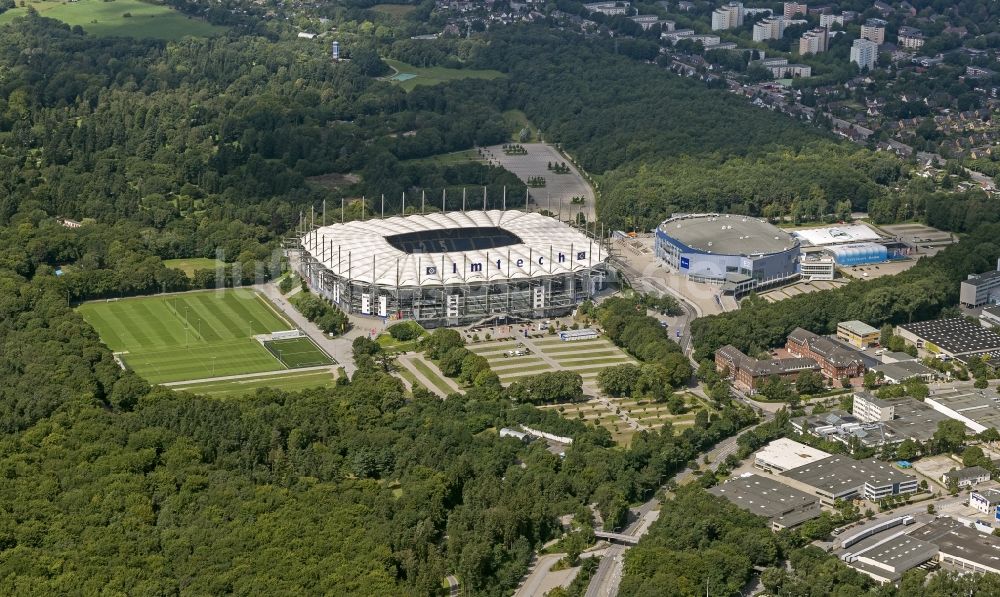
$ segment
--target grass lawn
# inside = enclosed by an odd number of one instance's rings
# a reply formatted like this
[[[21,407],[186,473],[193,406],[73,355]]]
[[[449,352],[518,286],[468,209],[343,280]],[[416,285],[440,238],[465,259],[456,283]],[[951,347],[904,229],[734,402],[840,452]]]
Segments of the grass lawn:
[[[80,0],[73,2],[43,0],[27,2],[27,6],[32,6],[43,16],[63,21],[71,26],[80,25],[87,33],[98,36],[123,36],[139,38],[153,38],[173,40],[188,36],[206,37],[223,33],[227,29],[209,24],[205,21],[187,16],[166,6],[134,0],[117,0],[106,2],[102,0]],[[0,15],[0,25],[11,22],[14,18],[25,15],[28,8],[19,6]]]
[[[164,260],[164,265],[168,268],[181,269],[189,278],[193,277],[195,270],[212,269],[224,265],[224,263],[216,259],[204,258],[184,258],[180,259],[174,259]]]
[[[446,383],[442,378],[439,373],[426,364],[422,359],[413,359],[411,362],[416,369],[435,386],[435,388],[445,396],[454,392],[451,386]]]
[[[83,304],[77,310],[97,330],[105,344],[114,351],[126,353],[122,357],[128,366],[152,383],[190,380],[221,376],[281,370],[285,367],[251,336],[257,334],[293,328],[256,292],[245,289],[221,291],[215,290],[127,299],[112,302],[96,301]]]
[[[288,368],[301,368],[332,364],[332,360],[308,337],[293,338],[266,342],[266,348],[273,354]]]
[[[378,4],[370,7],[370,10],[383,13],[398,18],[404,17],[415,10],[417,6],[408,4],[390,4]]]
[[[469,78],[484,79],[493,79],[504,77],[503,73],[493,70],[459,69],[440,67],[417,67],[398,61],[390,59],[383,60],[396,71],[396,75],[391,75],[386,79],[400,85],[404,90],[409,91],[413,89],[418,85],[435,85],[449,81]]]
[[[170,387],[176,391],[187,391],[197,394],[215,397],[234,397],[253,392],[259,388],[272,387],[287,391],[296,391],[318,387],[332,387],[335,382],[334,376],[328,371],[310,371],[308,372],[291,372],[277,375],[254,378],[200,383]]]
[[[481,162],[481,158],[476,149],[468,149],[447,153],[434,155],[427,157],[404,160],[404,163],[417,165],[418,164],[425,164],[446,166],[455,165],[473,162]]]
[[[627,362],[632,363],[634,361],[626,355],[610,351],[608,352],[598,352],[591,354],[586,354],[572,355],[572,359],[565,356],[555,359],[559,364],[567,367],[578,366],[588,364],[605,364],[612,363],[619,364]]]
[[[375,341],[386,351],[400,353],[405,352],[416,351],[423,336],[415,340],[403,341],[395,340],[389,333],[379,334]]]

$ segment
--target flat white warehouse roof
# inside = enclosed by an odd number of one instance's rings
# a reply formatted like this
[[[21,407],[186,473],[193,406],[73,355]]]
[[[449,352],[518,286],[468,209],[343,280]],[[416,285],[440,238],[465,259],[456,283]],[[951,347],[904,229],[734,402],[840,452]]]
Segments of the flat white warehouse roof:
[[[785,438],[781,438],[773,441],[756,453],[755,460],[777,470],[786,471],[829,457],[830,454],[807,445]]]
[[[882,237],[866,224],[850,224],[838,226],[821,228],[814,228],[792,231],[791,234],[803,242],[815,246],[822,246],[836,244],[852,243],[877,240]]]
[[[581,232],[551,217],[514,210],[492,210],[437,213],[355,221],[322,227],[305,235],[301,240],[306,251],[337,276],[359,282],[391,286],[427,286],[536,278],[565,274],[599,266],[608,257],[598,243]]]

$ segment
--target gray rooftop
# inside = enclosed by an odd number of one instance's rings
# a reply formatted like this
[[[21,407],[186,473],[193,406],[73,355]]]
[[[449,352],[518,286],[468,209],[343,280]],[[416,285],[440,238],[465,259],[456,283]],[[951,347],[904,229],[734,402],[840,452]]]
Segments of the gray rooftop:
[[[995,572],[1000,572],[1000,539],[977,531],[964,526],[956,520],[949,518],[938,518],[911,533],[912,537],[937,545],[942,554],[956,556],[976,563]]]
[[[953,478],[959,481],[967,479],[971,479],[980,478],[984,476],[989,476],[989,472],[985,468],[978,466],[973,466],[962,469],[945,472],[944,477]]]
[[[923,402],[912,398],[907,398],[893,401],[895,419],[885,422],[886,427],[888,428],[901,439],[911,438],[917,441],[924,442],[932,438],[940,422],[949,420],[947,416],[935,410]]]
[[[913,480],[914,477],[875,459],[859,460],[840,455],[835,455],[786,471],[781,474],[834,496],[838,496],[863,487],[866,482],[876,487],[880,487]]]
[[[881,372],[888,378],[900,382],[915,377],[921,377],[927,375],[935,375],[936,371],[915,360],[892,363],[880,364],[871,368],[875,371]]]
[[[945,351],[954,355],[983,352],[1000,349],[1000,334],[984,327],[977,322],[972,322],[962,318],[952,318],[903,324],[898,327],[914,334],[920,338],[935,345]]]
[[[752,474],[745,476],[737,477],[707,490],[713,494],[725,498],[734,504],[754,514],[764,516],[786,527],[790,527],[819,516],[821,511],[817,506],[817,498],[767,477]]]
[[[978,287],[979,286],[991,282],[1000,276],[1000,270],[993,270],[983,273],[970,275],[967,279],[962,281],[962,284],[967,284]]]
[[[878,575],[894,579],[898,578],[902,573],[919,565],[935,557],[938,552],[938,547],[934,544],[903,533],[887,539],[882,537],[881,533],[850,550],[859,557],[866,558],[892,569],[892,571],[874,566],[870,568],[863,563],[852,563],[851,565],[863,570],[869,570]]]
[[[839,322],[838,327],[859,335],[868,335],[874,333],[879,333],[878,329],[873,327],[868,324],[858,320],[851,320],[849,321]]]
[[[992,389],[961,388],[932,394],[929,399],[955,412],[988,428],[993,427],[1000,429],[1000,396]]]
[[[756,255],[776,253],[798,246],[798,240],[788,233],[762,220],[746,216],[710,214],[676,216],[662,223],[659,228],[669,236],[692,249],[706,253],[734,255]]]
[[[1000,504],[1000,490],[990,488],[984,489],[979,489],[972,491],[985,499],[991,504]]]

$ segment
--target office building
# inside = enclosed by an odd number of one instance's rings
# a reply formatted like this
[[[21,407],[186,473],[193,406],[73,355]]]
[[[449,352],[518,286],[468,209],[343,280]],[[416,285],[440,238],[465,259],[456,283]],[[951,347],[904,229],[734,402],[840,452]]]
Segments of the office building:
[[[826,280],[833,280],[835,277],[835,263],[834,259],[826,257],[816,257],[812,255],[804,255],[800,260],[800,273],[801,277],[811,281]]]
[[[886,421],[890,421],[894,419],[894,407],[893,403],[880,399],[868,392],[864,391],[854,392],[852,414],[861,421],[866,423]]]
[[[812,54],[816,54],[827,51],[828,47],[829,33],[827,28],[821,27],[806,31],[800,38],[798,51],[800,55]]]
[[[924,45],[925,41],[924,35],[920,30],[910,27],[900,27],[897,40],[897,44],[901,48],[914,51],[919,49]]]
[[[1000,490],[990,488],[988,489],[974,490],[970,492],[969,502],[969,506],[990,517],[991,520],[995,520],[998,506],[1000,506]]]
[[[919,349],[932,356],[947,357],[952,358],[969,355],[977,355],[1000,350],[1000,334],[962,318],[950,318],[897,325],[896,334]]]
[[[855,320],[851,320],[838,323],[836,333],[837,337],[843,340],[854,347],[862,350],[879,343],[880,337],[880,330],[861,321]]]
[[[754,41],[762,41],[775,39],[779,39],[783,36],[786,22],[783,17],[770,17],[754,24],[752,35]]]
[[[783,17],[786,19],[791,19],[795,16],[800,14],[805,16],[808,12],[808,8],[806,4],[802,4],[795,2],[783,2]]]
[[[771,442],[759,450],[754,457],[754,466],[762,470],[773,473],[781,473],[830,457],[829,453],[787,438],[779,438]]]
[[[873,501],[897,495],[917,492],[917,478],[896,468],[891,465],[874,459],[858,460],[841,455],[832,456],[783,472],[782,475],[811,488],[825,505],[831,505],[838,499],[844,500],[859,497]]]
[[[725,30],[737,28],[743,24],[744,18],[744,11],[743,4],[739,2],[732,2],[718,8],[712,13],[712,30]]]
[[[990,305],[985,307],[984,307],[979,317],[980,323],[985,327],[996,327],[1000,326],[1000,306],[996,305]]]
[[[796,526],[806,521],[819,517],[821,513],[819,502],[817,498],[767,477],[748,473],[709,489],[709,493],[726,499],[735,505],[754,514],[768,518],[774,531],[778,531]]]
[[[885,43],[885,34],[887,22],[880,19],[868,19],[862,24],[860,33],[861,39],[871,41],[878,45]]]
[[[794,357],[812,359],[819,364],[822,374],[830,380],[839,380],[845,377],[857,377],[864,374],[866,367],[864,361],[859,354],[842,346],[828,338],[816,334],[802,328],[796,328],[787,338],[785,349]]]
[[[960,304],[967,308],[977,308],[989,304],[1000,302],[1000,260],[998,260],[998,269],[980,274],[970,274],[965,281],[960,282]]]

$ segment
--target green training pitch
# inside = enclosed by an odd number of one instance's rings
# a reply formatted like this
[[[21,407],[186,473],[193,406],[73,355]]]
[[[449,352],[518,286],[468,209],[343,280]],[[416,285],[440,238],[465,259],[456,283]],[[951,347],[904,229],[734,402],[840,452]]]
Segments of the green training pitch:
[[[284,391],[297,391],[320,387],[332,387],[335,383],[335,377],[328,371],[307,371],[305,372],[290,372],[253,378],[197,383],[173,386],[170,388],[176,391],[184,391],[206,396],[223,398],[236,397],[251,393],[260,388],[277,387]]]
[[[180,294],[84,303],[77,310],[98,332],[103,340],[113,351],[125,353],[122,358],[128,366],[152,383],[159,383],[280,370],[286,368],[251,335],[291,329],[292,325],[283,318],[256,292],[244,289],[220,291],[203,291]]]
[[[300,368],[333,364],[331,360],[308,336],[290,339],[266,341],[264,347],[288,368]]]
[[[202,20],[187,16],[164,5],[145,2],[138,0],[79,0],[71,3],[61,0],[28,1],[25,6],[19,6],[0,15],[0,25],[8,23],[17,17],[25,16],[28,6],[34,7],[40,15],[62,21],[71,26],[79,25],[89,34],[99,36],[117,36],[141,38],[152,38],[173,40],[188,36],[205,37],[223,33],[225,28],[214,26]]]
[[[183,258],[179,259],[169,259],[163,261],[165,267],[170,268],[179,269],[183,271],[189,278],[194,276],[195,271],[206,269],[213,269],[225,265],[223,262],[216,259],[202,258]]]
[[[494,79],[504,77],[504,73],[494,70],[461,69],[441,67],[418,67],[402,62],[390,59],[386,59],[383,61],[396,71],[394,75],[389,76],[388,80],[400,85],[405,91],[410,91],[418,85],[434,85],[453,80],[473,78],[478,79]]]

